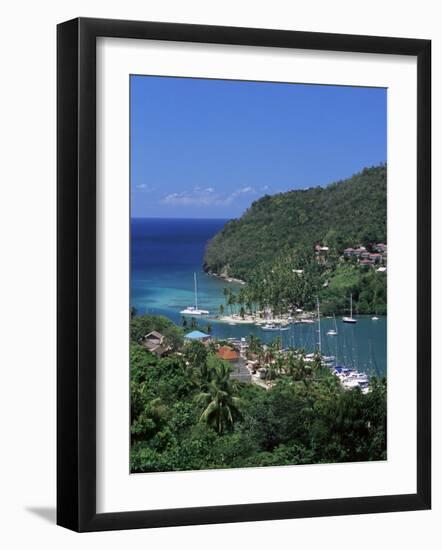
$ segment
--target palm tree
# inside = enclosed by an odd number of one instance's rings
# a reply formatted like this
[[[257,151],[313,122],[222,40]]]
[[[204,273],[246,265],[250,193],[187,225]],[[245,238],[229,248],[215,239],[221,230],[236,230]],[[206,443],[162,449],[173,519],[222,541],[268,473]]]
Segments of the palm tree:
[[[308,370],[307,364],[305,358],[305,350],[299,350],[294,363],[292,371],[293,379],[296,381],[304,380],[308,374]]]
[[[314,357],[312,365],[315,370],[317,370],[322,367],[322,357],[318,350],[314,355]]]
[[[258,365],[261,366],[263,357],[263,346],[261,342],[260,338],[252,334],[250,334],[247,339],[248,343],[248,347],[247,350],[246,355],[248,359],[258,359]]]
[[[269,363],[273,362],[277,356],[281,347],[281,338],[277,336],[271,343],[267,344],[266,349],[266,362]]]
[[[237,302],[240,307],[240,310],[244,312],[244,314],[242,314],[242,317],[244,317],[245,311],[244,304],[245,306],[246,298],[246,293],[244,287],[241,287],[238,293],[237,298]]]
[[[287,366],[286,358],[282,354],[278,354],[275,361],[275,366],[276,376],[278,377],[282,375],[283,374],[285,374]]]
[[[254,354],[258,354],[259,351],[262,346],[261,347],[261,343],[260,338],[253,334],[250,334],[247,339],[248,341],[249,348],[248,348],[250,353]]]
[[[229,293],[228,297],[228,301],[227,303],[230,309],[231,316],[232,314],[233,316],[233,310],[234,312],[232,305],[233,307],[236,303],[236,297],[233,291],[230,290]]]
[[[230,380],[230,365],[222,361],[218,361],[213,370],[213,377],[208,386],[206,391],[200,393],[197,397],[197,402],[205,407],[200,417],[200,421],[214,428],[220,436],[227,430],[233,428],[235,421],[241,417],[240,406],[240,399],[234,395],[234,386]]]
[[[219,309],[220,315],[223,315],[224,313],[224,309],[225,309],[223,304],[220,304]]]
[[[286,355],[285,357],[284,372],[292,378],[294,378],[295,373],[297,366],[297,360],[296,356],[293,351],[289,351]]]
[[[184,355],[186,360],[191,367],[201,373],[203,379],[207,373],[206,362],[207,364],[208,353],[206,348],[202,342],[198,341],[192,341],[187,343],[184,350]]]
[[[227,306],[228,304],[228,299],[230,292],[229,288],[225,287],[224,286],[223,293],[225,300]]]
[[[280,353],[281,342],[281,338],[277,337],[269,344],[267,344],[265,354],[265,362],[267,370],[267,377],[270,381],[276,378],[281,374],[284,358]]]

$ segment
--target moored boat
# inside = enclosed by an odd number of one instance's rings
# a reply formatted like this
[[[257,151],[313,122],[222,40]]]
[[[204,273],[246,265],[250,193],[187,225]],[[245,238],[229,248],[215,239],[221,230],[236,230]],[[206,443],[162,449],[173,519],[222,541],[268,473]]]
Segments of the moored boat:
[[[326,334],[330,336],[333,336],[338,334],[336,322],[336,318],[334,314],[333,319],[334,317],[334,329],[330,329]]]
[[[196,271],[194,274],[194,288],[195,302],[195,306],[189,306],[183,310],[179,311],[183,315],[189,315],[194,316],[209,315],[209,311],[204,309],[199,309],[198,307],[198,303],[197,286]]]
[[[350,316],[344,316],[341,320],[345,323],[349,323],[354,324],[358,321],[355,319],[353,319],[352,312],[352,295],[350,295]]]
[[[279,327],[273,323],[268,323],[260,327],[264,331],[279,331],[280,329],[280,327]]]

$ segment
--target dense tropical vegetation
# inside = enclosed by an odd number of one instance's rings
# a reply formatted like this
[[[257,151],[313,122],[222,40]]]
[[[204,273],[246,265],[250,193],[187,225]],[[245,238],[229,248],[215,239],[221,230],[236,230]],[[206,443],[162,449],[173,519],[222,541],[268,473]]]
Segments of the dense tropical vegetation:
[[[315,307],[317,298],[320,298],[322,314],[343,313],[349,309],[349,295],[353,295],[353,305],[355,314],[365,314],[376,313],[382,315],[387,312],[387,280],[386,273],[381,273],[373,269],[362,268],[353,261],[330,255],[325,262],[318,262],[314,255],[304,250],[277,259],[269,269],[264,263],[256,267],[250,275],[246,284],[236,289],[231,286],[225,288],[224,293],[225,303],[219,307],[219,314],[236,314],[243,317],[247,314],[255,315],[269,309],[275,316],[286,313],[293,313],[298,307],[310,310]]]
[[[258,365],[268,365],[270,385],[267,389],[254,384],[237,382],[230,377],[231,366],[215,356],[215,344],[206,346],[198,342],[182,344],[182,330],[163,317],[134,316],[131,322],[131,472],[151,472],[216,468],[381,460],[386,459],[386,380],[371,379],[371,392],[364,394],[359,389],[345,390],[330,370],[322,366],[319,356],[308,363],[302,350],[294,350],[282,355],[279,340],[266,347],[254,336],[250,336],[248,353],[257,359]],[[171,348],[167,356],[159,358],[140,344],[140,336],[151,330],[169,331]]]
[[[341,312],[348,308],[348,296],[352,292],[357,313],[375,313],[382,314],[386,312],[386,274],[368,270],[343,257],[344,248],[358,244],[366,246],[369,250],[374,243],[386,241],[386,165],[366,169],[350,178],[327,186],[295,191],[264,197],[254,202],[240,219],[230,221],[207,245],[203,266],[209,272],[223,276],[241,278],[248,284],[236,294],[230,290],[224,307],[242,313],[267,307],[276,313],[285,312],[297,307],[311,308],[319,295],[324,312]],[[328,247],[327,254],[319,259],[314,247],[318,243]]]

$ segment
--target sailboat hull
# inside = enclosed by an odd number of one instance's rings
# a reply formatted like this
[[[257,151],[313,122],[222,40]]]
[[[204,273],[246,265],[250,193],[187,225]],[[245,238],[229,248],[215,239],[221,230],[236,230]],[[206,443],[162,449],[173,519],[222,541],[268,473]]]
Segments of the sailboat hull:
[[[196,316],[209,315],[209,311],[205,310],[195,309],[186,309],[179,312],[183,315],[191,315]]]
[[[355,319],[348,317],[343,317],[342,320],[344,323],[355,324],[356,324],[357,321]]]
[[[355,318],[354,320],[353,317],[353,312],[352,299],[352,295],[350,295],[350,316],[345,316],[341,319],[344,323],[355,324],[356,322]]]

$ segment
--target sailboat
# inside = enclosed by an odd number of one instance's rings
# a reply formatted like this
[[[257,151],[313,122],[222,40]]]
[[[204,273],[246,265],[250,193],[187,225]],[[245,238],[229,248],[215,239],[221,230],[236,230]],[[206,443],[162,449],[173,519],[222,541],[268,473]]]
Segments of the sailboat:
[[[190,306],[179,312],[183,315],[199,315],[197,316],[204,315],[209,315],[209,310],[199,309],[198,306],[197,287],[197,283],[196,272],[194,272],[194,286],[195,302],[195,306]]]
[[[336,319],[335,315],[333,315],[334,321],[334,329],[331,329],[325,334],[330,335],[337,335],[338,333],[337,328]]]
[[[322,354],[322,343],[321,328],[320,305],[319,298],[317,298],[317,321],[318,325],[317,334],[318,332],[317,352],[320,354],[322,363],[323,365],[328,366],[332,365],[335,360],[335,356],[327,356]],[[313,356],[314,358],[314,353]]]
[[[261,330],[266,331],[285,331],[289,330],[290,327],[286,326],[283,326],[279,324],[271,323],[267,323],[261,326]]]
[[[318,330],[317,328],[318,336],[318,341],[317,346],[318,344],[318,350],[321,355],[322,350],[321,331],[321,326],[320,311],[320,307],[319,298],[317,298],[317,312]]]
[[[344,316],[341,320],[345,323],[349,323],[354,324],[358,321],[355,319],[353,319],[352,314],[352,295],[350,295],[350,317]]]

